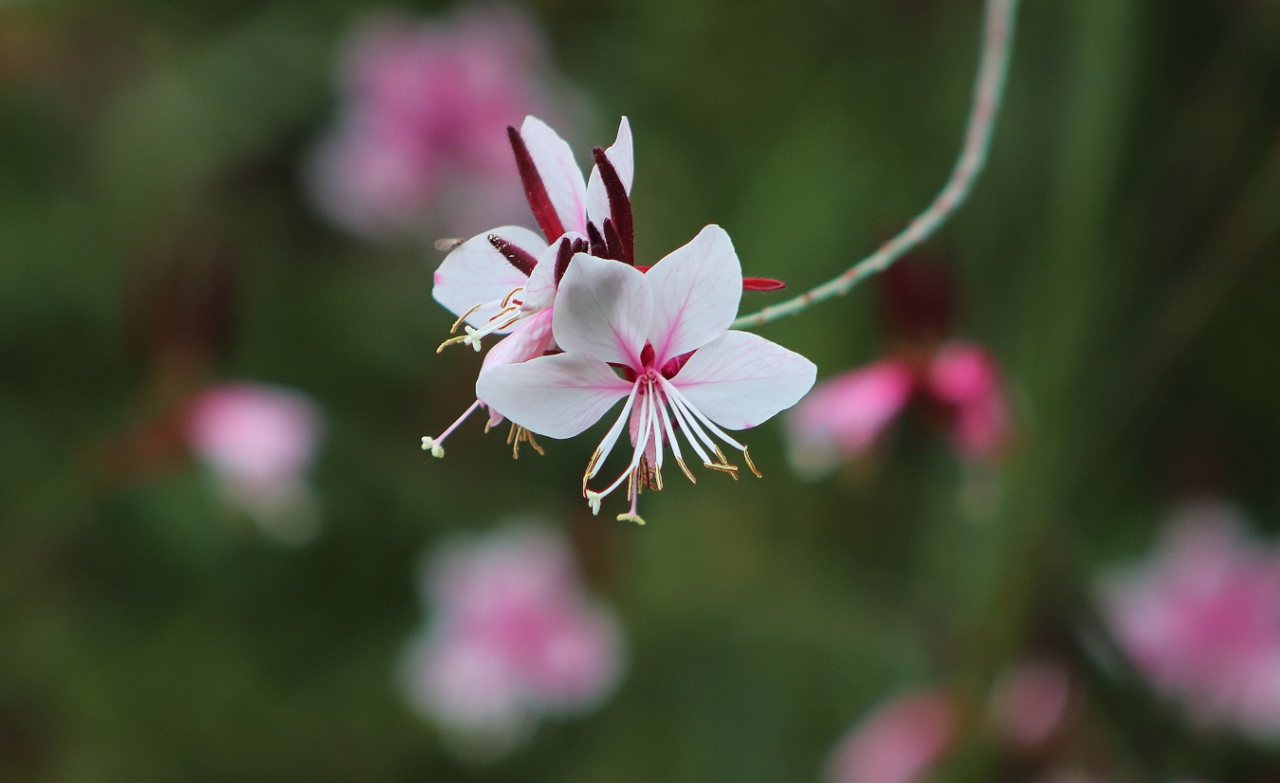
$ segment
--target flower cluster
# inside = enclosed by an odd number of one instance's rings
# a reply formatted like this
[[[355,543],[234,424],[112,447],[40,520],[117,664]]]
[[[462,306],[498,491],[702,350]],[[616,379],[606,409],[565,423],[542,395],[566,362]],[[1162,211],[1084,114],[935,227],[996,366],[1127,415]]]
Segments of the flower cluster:
[[[365,237],[380,238],[423,229],[431,212],[437,217],[431,224],[449,231],[470,230],[518,214],[521,199],[506,186],[511,167],[502,128],[530,111],[547,109],[546,64],[539,30],[520,13],[498,5],[464,10],[446,22],[418,23],[391,17],[369,22],[354,35],[341,64],[342,114],[337,127],[319,144],[311,164],[312,196],[326,216],[343,228]]]
[[[1229,725],[1259,740],[1280,739],[1280,547],[1263,545],[1250,537],[1237,509],[1218,501],[1201,501],[1182,508],[1171,521],[1160,545],[1148,562],[1105,578],[1100,589],[1104,610],[1114,635],[1141,672],[1166,696],[1184,703],[1192,719],[1202,725]]]
[[[1011,439],[1011,420],[1004,382],[998,362],[986,348],[964,340],[948,339],[956,297],[946,267],[913,257],[900,262],[884,275],[881,300],[883,317],[892,348],[887,357],[822,382],[787,418],[791,462],[800,474],[816,478],[833,470],[840,461],[856,458],[869,452],[908,409],[917,409],[943,424],[957,453],[968,459],[989,460],[1000,455]]]
[[[623,636],[615,614],[584,591],[566,540],[542,526],[511,525],[482,539],[458,541],[441,549],[430,563],[424,582],[424,595],[431,609],[430,625],[410,643],[405,666],[406,697],[416,710],[439,724],[465,751],[491,756],[506,752],[527,737],[540,716],[579,714],[593,709],[616,688],[623,670]]]
[[[966,713],[963,700],[943,689],[925,689],[897,693],[858,721],[837,744],[828,761],[825,779],[833,783],[917,783],[926,779],[947,756],[966,732],[965,722],[977,716]],[[1071,724],[1072,678],[1062,663],[1049,657],[1021,662],[1005,670],[996,681],[981,719],[999,745],[1023,754],[1044,749],[1051,739],[1063,734]]]
[[[509,440],[517,449],[525,441],[538,448],[534,434],[556,439],[573,438],[604,417],[618,401],[626,399],[621,412],[594,453],[583,476],[582,493],[596,513],[603,499],[626,483],[631,509],[618,518],[639,522],[637,499],[642,488],[661,490],[666,449],[689,480],[694,481],[677,434],[705,467],[737,477],[739,469],[724,453],[722,445],[740,452],[747,467],[759,476],[745,446],[725,431],[754,427],[796,403],[811,388],[817,371],[811,361],[755,335],[731,330],[743,290],[768,290],[782,285],[769,279],[745,278],[729,236],[717,226],[707,226],[693,240],[650,266],[637,265],[630,194],[634,174],[631,130],[625,117],[610,149],[595,148],[591,176],[584,179],[568,145],[543,122],[529,116],[519,130],[509,127],[509,137],[528,201],[542,234],[509,225],[471,238],[452,251],[435,274],[434,298],[457,315],[462,334],[441,345],[466,344],[479,351],[486,335],[504,335],[486,356],[477,385],[477,401],[440,436],[423,438],[423,448],[440,458],[444,440],[474,411],[487,406],[490,426],[509,418],[514,425]],[[634,448],[626,469],[604,489],[590,487],[626,428]]]

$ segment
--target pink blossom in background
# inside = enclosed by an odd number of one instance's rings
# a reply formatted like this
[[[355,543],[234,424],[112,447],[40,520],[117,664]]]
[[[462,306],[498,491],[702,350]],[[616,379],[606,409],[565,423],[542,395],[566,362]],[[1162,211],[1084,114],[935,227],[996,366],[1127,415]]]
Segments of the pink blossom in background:
[[[1000,367],[992,354],[980,346],[958,340],[943,344],[929,359],[922,371],[905,359],[888,358],[824,381],[797,406],[789,417],[787,431],[792,464],[800,474],[816,478],[834,469],[841,460],[853,459],[869,452],[914,399],[938,406],[947,412],[952,443],[959,454],[970,459],[990,459],[998,456],[1010,439],[1010,415]]]
[[[323,212],[338,225],[363,237],[380,238],[432,228],[464,236],[491,225],[504,223],[524,215],[524,195],[510,184],[514,168],[505,129],[532,111],[550,117],[558,114],[550,104],[548,70],[540,31],[522,13],[502,5],[466,7],[448,20],[424,23],[394,17],[368,22],[355,31],[340,62],[341,113],[337,126],[319,145],[313,157],[310,176],[312,195]]]
[[[559,534],[540,526],[511,525],[480,539],[458,541],[440,548],[428,570],[425,591],[431,614],[429,625],[410,645],[405,668],[406,697],[415,710],[436,723],[465,751],[481,757],[497,757],[524,741],[542,716],[580,714],[592,710],[613,692],[620,680],[624,664],[623,633],[615,613],[584,590],[569,544]]]
[[[1158,547],[1146,562],[1105,578],[1100,589],[1104,612],[1113,634],[1134,663],[1161,693],[1184,704],[1193,720],[1200,725],[1229,725],[1258,740],[1280,740],[1280,547],[1251,538],[1238,511],[1228,503],[1208,500],[1186,505],[1173,515]]]
[[[843,374],[820,384],[796,406],[788,421],[791,463],[803,474],[818,476],[829,471],[841,459],[864,453],[876,442],[907,405],[915,383],[912,369],[903,361],[883,360]]]
[[[953,409],[955,418],[951,435],[954,446],[960,454],[974,458],[988,458],[994,456],[1007,442],[1010,430],[1009,413],[1000,368],[994,356],[982,347],[961,341],[953,341],[943,345],[933,358],[928,370],[927,391]]]
[[[1033,749],[1043,744],[1062,728],[1068,717],[1068,710],[1071,693],[1071,678],[1064,666],[1056,661],[1046,659],[1023,663],[1005,672],[994,685],[989,704],[989,716],[1001,737],[1012,744],[1024,749]]]
[[[950,697],[940,691],[918,691],[895,697],[858,722],[840,742],[828,763],[825,779],[828,783],[918,783],[938,763],[953,743],[958,730],[956,709]]]
[[[188,407],[186,418],[186,438],[193,452],[205,463],[217,478],[226,497],[252,514],[268,533],[298,543],[314,534],[315,520],[306,474],[317,451],[323,419],[317,406],[300,393],[266,384],[237,383],[211,387],[197,395]]]

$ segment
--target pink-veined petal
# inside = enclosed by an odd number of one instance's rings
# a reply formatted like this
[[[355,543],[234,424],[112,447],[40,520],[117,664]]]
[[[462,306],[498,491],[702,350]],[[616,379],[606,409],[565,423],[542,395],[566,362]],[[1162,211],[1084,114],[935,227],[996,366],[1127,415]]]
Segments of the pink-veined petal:
[[[742,277],[740,263],[727,233],[718,226],[711,225],[704,228],[691,242],[669,254],[647,271],[646,276],[653,294],[654,315],[647,337],[654,347],[658,367],[670,359],[706,345],[728,329],[737,313],[742,293]]]
[[[489,235],[495,235],[521,248],[536,258],[540,256],[547,246],[544,240],[534,232],[518,226],[503,226],[473,237],[449,253],[434,274],[433,298],[456,315],[460,316],[478,304],[487,304],[467,317],[467,323],[480,327],[499,311],[498,303],[513,290],[526,284],[527,278],[499,253],[488,240]]]
[[[482,371],[477,382],[477,396],[517,424],[537,434],[556,439],[569,438],[581,433],[597,421],[621,398],[630,392],[633,384],[617,376],[606,363],[581,353],[567,353],[537,358],[521,363],[498,366]]]
[[[615,141],[606,151],[606,155],[616,171],[627,192],[631,192],[634,176],[633,141],[628,119],[624,116],[621,120]],[[603,180],[597,167],[593,166],[587,188],[587,218],[598,227],[603,226],[603,220],[611,216],[608,198]]]
[[[626,264],[579,253],[573,257],[559,287],[554,310],[554,330],[556,341],[564,350],[584,352],[602,361],[625,364],[638,369],[641,365],[640,358],[653,316],[653,299],[645,274]]]
[[[568,241],[572,244],[575,240],[588,241],[586,236],[570,231],[565,234],[556,242],[550,245],[538,260],[538,264],[531,275],[525,289],[524,300],[524,310],[528,312],[551,307],[555,300],[557,285],[555,270],[558,253],[561,243]]]
[[[521,126],[520,135],[528,149],[551,202],[560,218],[565,231],[575,231],[582,234],[586,234],[586,184],[570,147],[558,134],[542,121],[532,116],[527,116]]]
[[[491,347],[485,357],[481,372],[492,367],[523,362],[541,356],[555,344],[552,332],[552,310],[543,310],[519,321],[509,334]]]
[[[672,381],[691,403],[714,422],[727,429],[738,430],[757,426],[781,411],[795,405],[811,388],[816,377],[816,366],[806,358],[755,334],[737,331],[729,331],[696,351]]]

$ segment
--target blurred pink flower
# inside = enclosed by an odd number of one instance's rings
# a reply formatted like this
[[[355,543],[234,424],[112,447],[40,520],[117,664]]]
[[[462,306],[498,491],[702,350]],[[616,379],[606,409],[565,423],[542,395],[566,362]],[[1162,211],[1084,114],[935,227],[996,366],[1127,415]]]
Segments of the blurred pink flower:
[[[521,743],[541,716],[579,714],[595,708],[616,688],[622,674],[624,653],[622,628],[613,612],[585,592],[567,542],[549,529],[533,526],[510,526],[479,540],[456,542],[440,549],[428,568],[425,593],[433,614],[429,625],[411,644],[405,664],[406,697],[417,711],[436,722],[468,750],[483,756],[498,756]]]
[[[800,473],[817,478],[833,469],[841,459],[854,458],[868,452],[914,399],[940,406],[948,413],[952,443],[962,457],[985,460],[997,456],[1011,437],[1008,405],[999,365],[990,352],[972,343],[954,341],[943,344],[929,359],[924,370],[917,370],[907,359],[885,359],[825,381],[795,407],[787,423],[792,464]]]
[[[897,696],[857,723],[840,742],[829,761],[825,778],[828,783],[916,783],[941,759],[951,745],[957,733],[957,718],[954,704],[946,694],[938,691],[919,691]]]
[[[365,237],[379,238],[421,229],[425,224],[461,235],[522,215],[524,195],[508,186],[513,170],[505,129],[530,112],[555,115],[546,97],[547,69],[540,32],[522,13],[504,6],[490,5],[464,9],[447,22],[419,23],[402,19],[382,19],[364,24],[352,37],[340,64],[341,117],[337,127],[319,145],[312,161],[311,180],[313,196],[324,213],[339,226]]]
[[[1063,725],[1067,717],[1071,690],[1071,677],[1059,662],[1045,659],[1023,663],[1005,672],[994,685],[989,704],[989,715],[997,730],[1004,739],[1024,749],[1033,749],[1049,740]]]
[[[253,515],[266,531],[288,540],[300,541],[314,532],[315,520],[305,476],[317,450],[322,424],[321,412],[309,399],[296,392],[264,384],[240,383],[210,387],[196,396],[186,412],[186,438],[192,450],[213,472],[227,498]]]
[[[1265,546],[1250,537],[1238,511],[1227,503],[1205,500],[1185,506],[1174,515],[1159,546],[1147,562],[1103,580],[1101,592],[1105,614],[1114,635],[1142,673],[1165,695],[1183,702],[1193,720],[1202,725],[1230,725],[1258,740],[1280,739],[1280,551],[1273,544]]]
[[[855,456],[869,449],[906,406],[915,384],[912,370],[904,361],[882,360],[821,383],[796,406],[788,421],[792,463],[804,474],[820,475],[828,471],[843,457]]]
[[[987,458],[997,453],[1005,444],[1009,436],[1009,414],[999,366],[994,356],[982,347],[964,342],[954,341],[944,345],[934,357],[928,371],[927,390],[937,399],[950,405],[955,416],[951,437],[957,451],[968,457]]]

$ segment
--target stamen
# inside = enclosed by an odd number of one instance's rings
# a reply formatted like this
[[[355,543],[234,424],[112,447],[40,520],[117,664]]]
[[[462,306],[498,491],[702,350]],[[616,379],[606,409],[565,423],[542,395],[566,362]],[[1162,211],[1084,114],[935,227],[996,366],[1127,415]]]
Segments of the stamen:
[[[442,353],[445,348],[450,345],[462,343],[472,343],[475,330],[468,326],[467,328],[467,334],[449,339],[441,343],[437,349],[437,354]]]
[[[651,432],[648,420],[650,415],[647,406],[653,404],[652,395],[645,394],[641,401],[641,408],[639,417],[640,427],[634,455],[626,470],[611,484],[604,490],[600,492],[588,490],[586,499],[593,510],[593,514],[598,512],[600,500],[615,491],[625,480],[634,480],[634,474],[643,457]]]
[[[531,431],[513,422],[507,438],[507,444],[513,446],[513,459],[518,459],[519,455],[519,448],[521,443],[528,443],[540,456],[545,456],[545,452],[535,440]]]
[[[716,456],[717,456],[721,464],[732,467],[736,470],[738,466],[730,464],[727,458],[724,454],[722,450],[717,446],[715,449]]]
[[[692,483],[696,485],[697,481],[695,477],[691,472],[684,461],[681,457],[676,457],[677,463],[688,480]]]
[[[443,458],[445,454],[443,443],[471,414],[484,404],[477,399],[463,414],[440,435],[436,437],[423,436],[422,441],[422,450],[430,452],[434,458]]]
[[[456,248],[466,241],[461,238],[441,238],[434,241],[434,246],[437,251],[444,252],[449,252]]]
[[[500,305],[501,310],[505,311],[510,308],[512,300],[516,295],[524,290],[523,287],[517,287],[510,292],[501,300]],[[517,310],[518,308],[521,303],[517,303]]]
[[[447,346],[460,343],[470,345],[477,352],[482,350],[481,339],[491,334],[508,329],[524,317],[522,302],[515,297],[523,291],[523,287],[516,287],[497,303],[499,311],[489,318],[484,325],[477,329],[469,325],[463,327],[465,334],[445,341],[437,349],[437,353],[441,353]],[[471,308],[456,321],[450,331],[451,335],[464,323],[465,319],[479,309],[496,303],[481,303]]]
[[[451,334],[455,334],[460,326],[464,323],[467,318],[475,312],[483,307],[485,303],[479,303],[470,308],[457,319],[452,326],[449,332]]]
[[[712,463],[711,459],[703,449],[700,442],[712,451],[716,450],[716,445],[697,422],[681,400],[670,393],[671,384],[664,379],[663,389],[668,392],[667,399],[672,403],[672,409],[676,414],[682,428],[685,432],[686,438],[695,451],[702,459],[705,464]]]
[[[671,405],[672,412],[687,441],[704,463],[709,463],[710,459],[700,444],[698,439],[694,437],[695,427],[673,397],[668,396],[667,398]],[[697,432],[699,436],[706,437],[703,433]]]
[[[696,479],[683,460],[681,450],[672,425],[671,418],[667,411],[666,404],[661,404],[659,409],[667,437],[667,441],[671,444],[672,451],[678,465],[686,477],[691,483],[696,484]]]
[[[668,382],[671,389],[672,398],[681,405],[687,407],[692,414],[714,434],[730,446],[742,452],[749,467],[757,477],[762,478],[762,474],[750,459],[747,447],[728,435],[704,414],[691,404],[673,385]],[[718,454],[722,455],[717,448]]]
[[[538,171],[525,142],[516,128],[508,125],[508,136],[511,143],[526,196],[535,218],[549,243],[565,233],[562,222],[550,199],[545,185]]]
[[[663,389],[672,405],[672,409],[676,414],[686,432],[686,438],[704,460],[704,466],[716,471],[730,474],[736,481],[738,467],[729,463],[723,452],[703,429],[701,424],[705,424],[730,445],[737,445],[737,442],[727,436],[703,415],[668,381],[662,379]],[[717,455],[718,462],[712,462],[698,446],[699,439]],[[689,435],[690,430],[696,437]]]
[[[640,387],[636,382],[618,418],[606,434],[593,454],[583,478],[583,491],[585,496],[588,492],[587,487],[588,481],[596,475],[604,460],[608,457],[617,441],[623,428],[629,420],[629,415]]]
[[[737,466],[726,464],[720,464],[708,462],[703,465],[709,469],[727,474],[734,480],[738,480],[738,470]]]
[[[649,395],[653,398],[653,403],[650,407],[649,425],[653,433],[655,448],[655,470],[660,470],[663,464],[664,452],[663,438],[657,408],[666,406],[664,400],[659,397],[659,393],[654,387],[653,381],[648,381],[647,386]]]

